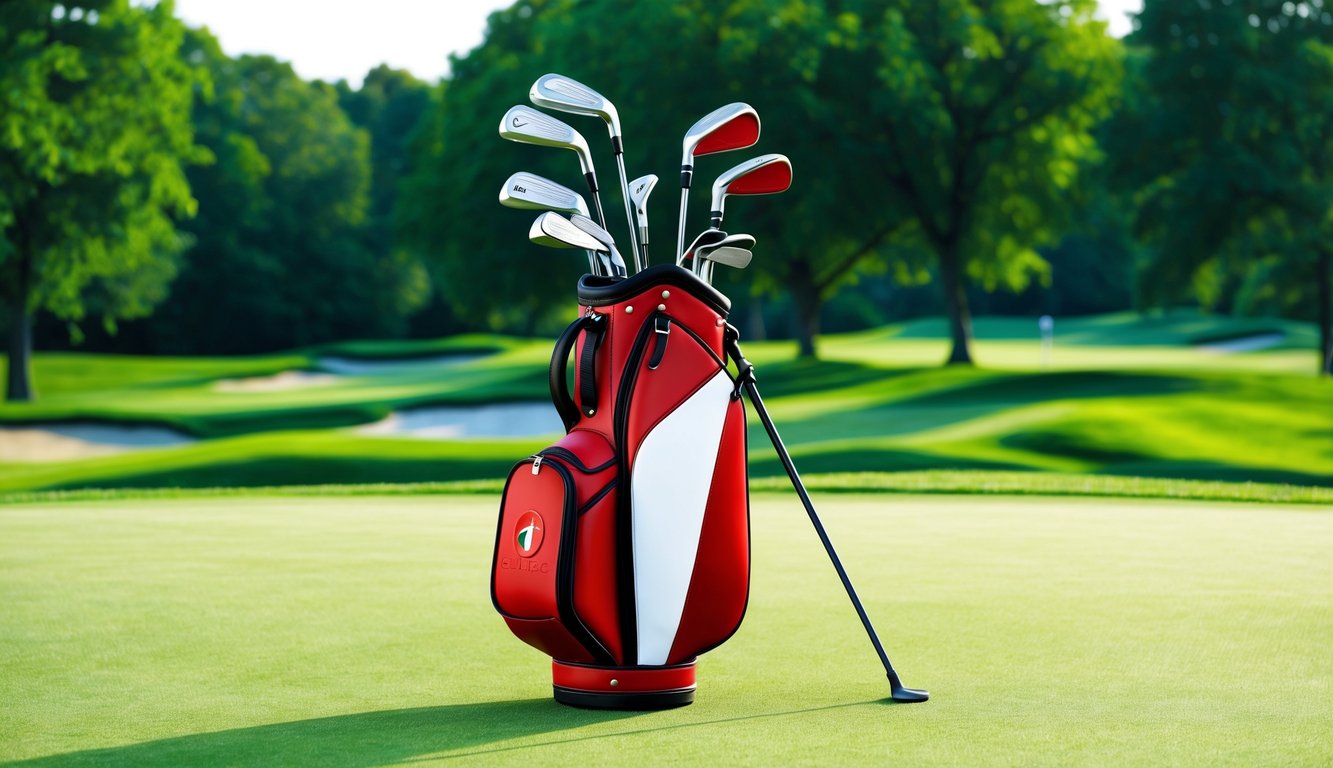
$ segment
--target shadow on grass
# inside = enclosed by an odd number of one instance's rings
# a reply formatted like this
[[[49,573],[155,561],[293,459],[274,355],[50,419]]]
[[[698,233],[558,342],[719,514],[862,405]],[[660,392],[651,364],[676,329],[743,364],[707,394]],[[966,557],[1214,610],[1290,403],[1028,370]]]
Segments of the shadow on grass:
[[[892,472],[934,470],[972,470],[1023,471],[1033,469],[1026,465],[946,455],[942,456],[916,451],[880,450],[867,450],[863,448],[812,451],[799,451],[793,458],[802,474],[842,472]],[[749,464],[751,477],[783,476],[786,472],[777,456],[771,454],[759,459],[751,457]]]
[[[1245,483],[1281,484],[1301,486],[1333,487],[1333,475],[1307,472],[1200,461],[1162,460],[1146,463],[1129,463],[1107,466],[1097,470],[1097,474],[1175,479],[1218,481]]]
[[[81,751],[1,764],[7,768],[70,768],[113,765],[146,768],[213,765],[244,766],[308,765],[326,768],[357,768],[402,762],[431,755],[478,748],[512,739],[549,733],[631,717],[636,713],[575,710],[561,705],[548,698],[370,712],[197,734],[103,749]]]
[[[848,389],[859,385],[887,380],[922,371],[918,368],[888,369],[855,362],[797,359],[767,363],[756,370],[764,398]]]
[[[570,709],[549,699],[471,704],[362,713],[184,736],[116,747],[59,754],[20,761],[0,763],[1,768],[80,768],[84,766],[135,766],[139,768],[163,768],[180,766],[225,765],[240,768],[280,765],[309,765],[324,768],[359,768],[429,759],[441,760],[525,750],[531,748],[723,724],[800,715],[875,704],[898,704],[886,698],[878,701],[858,702],[676,723],[579,736],[555,737],[543,741],[504,745],[509,740],[556,733],[586,726],[639,717],[650,723],[654,713]]]
[[[1015,405],[1041,403],[1053,400],[1111,397],[1142,397],[1221,389],[1224,385],[1220,382],[1181,376],[1123,373],[1104,371],[1071,371],[1052,373],[1002,376],[933,391],[898,401],[897,405],[917,405],[922,406],[978,402],[996,405]]]

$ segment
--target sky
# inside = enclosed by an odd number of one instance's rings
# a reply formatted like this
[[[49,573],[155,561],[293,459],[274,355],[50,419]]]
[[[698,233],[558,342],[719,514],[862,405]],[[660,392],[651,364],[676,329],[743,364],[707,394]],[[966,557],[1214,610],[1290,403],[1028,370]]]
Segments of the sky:
[[[345,80],[357,87],[368,70],[382,63],[408,70],[421,79],[432,83],[447,74],[449,53],[464,54],[482,42],[488,14],[511,4],[513,0],[288,0],[176,0],[177,15],[193,26],[208,26],[227,54],[265,53],[290,62],[302,79]],[[1123,37],[1130,29],[1126,12],[1139,11],[1143,0],[1099,0],[1101,17],[1109,20],[1112,34]]]

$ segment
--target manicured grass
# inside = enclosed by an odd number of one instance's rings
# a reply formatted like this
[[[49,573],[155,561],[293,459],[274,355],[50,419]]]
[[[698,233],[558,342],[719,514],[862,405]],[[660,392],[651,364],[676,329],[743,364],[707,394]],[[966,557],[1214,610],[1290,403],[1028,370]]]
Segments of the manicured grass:
[[[1125,314],[1058,320],[1053,368],[1042,371],[1031,319],[978,319],[977,368],[941,368],[945,347],[940,321],[927,320],[821,339],[819,361],[792,360],[794,348],[787,342],[746,343],[765,398],[803,473],[939,471],[953,470],[1122,476],[1333,487],[1333,382],[1313,377],[1313,327],[1286,321],[1221,319],[1174,313],[1147,317]],[[54,464],[0,464],[0,492],[74,488],[425,482],[494,479],[514,460],[540,447],[546,439],[434,442],[363,436],[338,428],[375,421],[393,410],[425,404],[467,404],[547,398],[546,368],[551,342],[494,336],[466,336],[430,342],[352,342],[280,356],[197,360],[39,354],[36,375],[44,396],[36,404],[0,404],[0,422],[82,419],[161,422],[209,439],[196,445]],[[218,380],[315,367],[321,355],[415,357],[489,351],[490,355],[441,369],[398,369],[289,390],[228,391],[217,388]],[[1195,349],[1196,341],[1278,330],[1286,336],[1275,350],[1223,355]],[[782,472],[756,419],[751,418],[751,469],[757,478]]]
[[[849,494],[882,493],[902,494],[945,494],[1071,496],[1230,502],[1260,502],[1333,506],[1333,488],[1289,485],[1050,473],[930,470],[915,472],[826,473],[802,476],[802,482],[811,492]],[[340,496],[501,494],[505,478],[498,474],[489,479],[410,483],[367,483],[351,485],[291,485],[250,488],[237,486],[89,488],[63,491],[22,491],[0,495],[0,504],[62,503],[73,501],[115,501],[139,499],[195,499],[224,496]],[[755,492],[790,490],[790,480],[784,475],[750,479],[750,489]]]
[[[904,680],[933,692],[925,705],[888,705],[882,672],[799,506],[791,495],[758,494],[753,511],[754,564],[750,610],[738,636],[701,659],[698,701],[690,707],[659,713],[597,713],[564,708],[550,701],[548,661],[510,636],[490,606],[486,585],[495,514],[495,496],[227,497],[0,506],[0,702],[0,762],[36,768],[91,765],[359,766],[391,764],[746,765],[1326,765],[1333,761],[1333,658],[1325,649],[1333,624],[1326,586],[1333,582],[1333,514],[1305,507],[1072,499],[838,495],[816,501]]]

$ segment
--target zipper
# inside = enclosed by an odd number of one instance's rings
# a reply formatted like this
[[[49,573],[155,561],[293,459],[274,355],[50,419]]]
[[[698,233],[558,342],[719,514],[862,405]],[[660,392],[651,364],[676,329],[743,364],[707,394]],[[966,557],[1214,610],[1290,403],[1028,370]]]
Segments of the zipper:
[[[541,451],[537,456],[542,457],[550,456],[558,458],[584,473],[591,475],[605,470],[615,465],[616,461],[614,456],[606,462],[598,466],[592,467],[585,465],[581,459],[570,450],[560,446],[552,446]]]
[[[538,453],[537,455],[533,456],[533,460],[531,472],[533,476],[539,475],[541,466],[544,456]]]

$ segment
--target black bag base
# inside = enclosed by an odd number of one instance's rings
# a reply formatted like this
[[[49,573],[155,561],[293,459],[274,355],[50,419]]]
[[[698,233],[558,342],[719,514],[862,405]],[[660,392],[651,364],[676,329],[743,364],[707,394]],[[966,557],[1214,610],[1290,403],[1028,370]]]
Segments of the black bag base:
[[[592,709],[631,710],[657,710],[685,706],[693,703],[695,696],[695,660],[671,666],[639,667],[617,667],[589,665],[553,660],[553,692],[556,701],[569,706]]]

